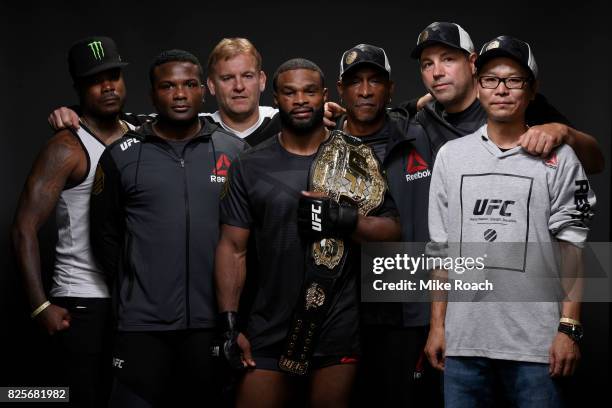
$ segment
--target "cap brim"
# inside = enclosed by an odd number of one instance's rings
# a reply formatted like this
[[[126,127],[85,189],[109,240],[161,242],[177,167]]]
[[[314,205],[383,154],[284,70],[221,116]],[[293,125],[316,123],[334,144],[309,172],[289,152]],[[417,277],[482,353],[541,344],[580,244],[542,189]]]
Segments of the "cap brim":
[[[124,67],[125,66],[130,64],[126,62],[107,62],[109,63],[102,64],[95,67],[85,72],[75,75],[76,77],[81,78],[97,74],[98,73],[111,69]]]
[[[344,71],[340,76],[341,78],[345,76],[346,74],[351,72],[355,70],[356,68],[368,65],[371,66],[375,67],[379,69],[383,72],[390,76],[390,74],[385,67],[377,63],[369,61],[361,61],[356,63]]]
[[[432,40],[427,40],[421,43],[414,48],[410,55],[414,59],[418,60],[424,48],[428,47],[432,45],[440,44],[448,46],[452,48],[467,52],[466,50],[460,47],[455,44],[441,40],[435,39],[430,39]]]
[[[486,63],[492,59],[500,57],[504,57],[512,59],[518,63],[528,71],[532,75],[534,75],[530,67],[523,62],[520,58],[504,49],[500,48],[498,48],[487,51],[476,59],[475,64],[477,70],[480,70]]]

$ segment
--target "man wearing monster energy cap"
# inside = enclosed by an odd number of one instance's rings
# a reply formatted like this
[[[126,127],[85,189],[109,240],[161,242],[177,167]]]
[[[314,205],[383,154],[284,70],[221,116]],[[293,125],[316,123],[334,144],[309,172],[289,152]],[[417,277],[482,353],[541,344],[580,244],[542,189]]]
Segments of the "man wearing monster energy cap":
[[[105,147],[123,135],[128,129],[128,125],[118,119],[127,93],[120,68],[128,64],[121,60],[114,40],[97,36],[80,40],[71,47],[68,56],[69,68],[82,109],[81,125],[78,130],[60,130],[49,141],[38,157],[27,180],[16,213],[13,228],[13,241],[32,312],[32,317],[55,339],[57,359],[56,368],[61,369],[60,375],[53,378],[58,384],[70,386],[70,401],[80,407],[106,406],[110,385],[110,320],[111,312],[109,294],[105,277],[94,261],[89,238],[89,212],[90,192],[97,163]],[[43,290],[37,232],[55,207],[58,233],[53,274],[53,283],[48,297]]]

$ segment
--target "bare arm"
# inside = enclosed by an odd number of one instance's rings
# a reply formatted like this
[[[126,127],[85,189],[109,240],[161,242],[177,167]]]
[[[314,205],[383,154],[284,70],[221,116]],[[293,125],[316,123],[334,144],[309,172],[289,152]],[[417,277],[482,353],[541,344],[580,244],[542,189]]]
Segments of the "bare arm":
[[[575,320],[580,321],[580,312],[584,281],[583,280],[583,272],[582,253],[581,248],[575,246],[567,242],[560,241],[561,269],[561,282],[567,297],[562,302],[562,311],[561,316]],[[580,350],[578,344],[568,336],[562,333],[557,333],[550,350],[550,374],[554,377],[572,375],[577,367],[581,357]]]
[[[401,230],[398,218],[392,217],[368,216],[359,215],[356,230],[353,232],[352,239],[357,242],[393,241],[399,240],[401,234]]]
[[[14,248],[30,306],[32,311],[47,300],[42,286],[38,232],[53,210],[65,185],[83,178],[86,166],[81,165],[86,161],[83,151],[75,137],[67,131],[59,133],[49,141],[36,160],[28,177],[17,208],[12,230],[12,235]],[[44,321],[53,308],[49,307],[38,316]],[[50,326],[45,325],[49,331]]]
[[[223,224],[221,227],[220,239],[216,249],[215,260],[215,279],[217,299],[220,312],[233,311],[238,311],[240,297],[244,284],[246,276],[246,255],[248,239],[251,230]]]
[[[432,295],[430,325],[430,329],[425,349],[425,353],[432,366],[439,370],[444,370],[445,344],[445,318],[447,306],[447,291],[434,290]],[[447,271],[441,270],[434,270],[431,275],[432,279],[436,279],[444,282],[448,282],[448,275]]]
[[[566,126],[566,136],[565,143],[572,147],[582,164],[587,174],[595,174],[600,173],[604,170],[605,164],[605,159],[600,149],[598,142],[594,137],[590,135],[568,126]]]

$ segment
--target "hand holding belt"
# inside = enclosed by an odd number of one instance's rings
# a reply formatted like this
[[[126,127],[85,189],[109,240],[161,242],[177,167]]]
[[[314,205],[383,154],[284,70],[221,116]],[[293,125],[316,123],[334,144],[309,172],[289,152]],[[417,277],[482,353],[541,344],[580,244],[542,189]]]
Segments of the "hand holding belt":
[[[319,194],[319,197],[311,193],[300,198],[298,210],[298,228],[302,236],[306,238],[310,248],[306,257],[306,275],[303,287],[294,312],[293,321],[288,332],[284,351],[279,360],[279,369],[292,374],[303,375],[307,374],[320,330],[325,320],[340,282],[345,279],[350,268],[346,264],[349,247],[343,242],[356,228],[359,214],[365,215],[382,204],[387,186],[380,170],[380,164],[371,148],[363,144],[357,139],[338,131],[333,131],[327,141],[321,144],[310,171],[309,189]]]
[[[318,198],[301,195],[298,210],[298,229],[301,235],[309,241],[318,241],[327,237],[334,237],[341,238],[349,236],[356,228],[358,217],[358,211],[356,206],[345,203],[339,203],[332,200],[328,197],[322,197]]]
[[[219,314],[219,327],[222,332],[223,340],[222,351],[229,364],[232,369],[240,370],[244,368],[242,360],[242,351],[238,344],[238,335],[240,334],[237,328],[237,312],[232,311],[228,311]]]

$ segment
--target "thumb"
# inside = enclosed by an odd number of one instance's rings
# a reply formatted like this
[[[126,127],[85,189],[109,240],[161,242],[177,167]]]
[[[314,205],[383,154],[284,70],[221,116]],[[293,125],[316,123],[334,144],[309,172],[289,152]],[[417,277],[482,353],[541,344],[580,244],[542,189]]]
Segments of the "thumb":
[[[255,367],[256,365],[255,361],[254,361],[252,356],[250,342],[249,343],[248,339],[243,348],[243,359],[246,363],[248,367]]]
[[[301,191],[301,194],[306,197],[311,198],[315,198],[317,199],[326,197],[326,194],[322,192],[308,191]]]
[[[556,360],[555,355],[552,347],[549,352],[549,375],[551,375],[555,370],[555,369]]]

